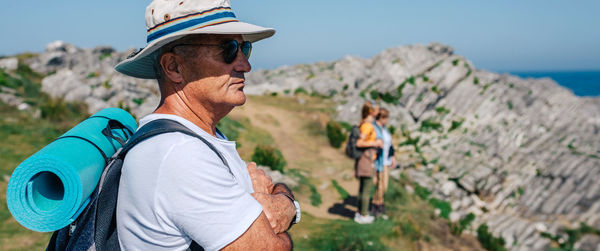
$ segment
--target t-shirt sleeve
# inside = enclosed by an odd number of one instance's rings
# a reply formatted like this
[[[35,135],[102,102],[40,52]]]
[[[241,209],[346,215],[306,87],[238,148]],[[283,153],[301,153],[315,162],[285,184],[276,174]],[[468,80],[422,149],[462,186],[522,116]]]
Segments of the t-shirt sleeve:
[[[206,250],[219,250],[242,235],[257,218],[262,211],[262,207],[236,180],[216,154],[205,145],[198,142],[191,141],[186,143],[175,146],[162,162],[161,171],[161,181],[156,189],[163,189],[162,195],[157,202],[161,204],[157,208],[165,208],[166,214],[179,230],[199,244]]]
[[[374,132],[374,127],[369,123],[364,123],[360,126],[360,130],[361,134],[366,135],[366,140],[369,140]]]

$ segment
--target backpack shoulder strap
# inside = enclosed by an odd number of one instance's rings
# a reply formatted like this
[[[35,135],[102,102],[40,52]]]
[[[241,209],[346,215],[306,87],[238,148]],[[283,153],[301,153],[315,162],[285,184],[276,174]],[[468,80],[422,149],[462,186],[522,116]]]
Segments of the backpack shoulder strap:
[[[174,132],[179,132],[196,138],[200,140],[205,144],[218,156],[228,169],[231,174],[228,163],[221,153],[217,150],[215,146],[203,137],[197,134],[191,130],[180,123],[176,121],[168,119],[158,119],[150,122],[143,126],[137,131],[135,133],[120,151],[117,157],[124,158],[128,151],[141,142],[145,140],[160,134]]]

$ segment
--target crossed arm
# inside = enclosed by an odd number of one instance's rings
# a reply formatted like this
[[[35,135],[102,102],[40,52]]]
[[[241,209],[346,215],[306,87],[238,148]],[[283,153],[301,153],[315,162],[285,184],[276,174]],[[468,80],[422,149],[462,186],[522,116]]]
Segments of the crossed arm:
[[[295,206],[290,198],[294,198],[289,188],[284,184],[280,183],[273,185],[271,178],[265,175],[264,171],[257,168],[255,163],[248,164],[248,169],[255,192],[251,195],[263,206],[263,211],[248,229],[240,237],[223,248],[223,250],[292,250],[292,241],[289,235],[286,231],[289,227],[296,214]]]

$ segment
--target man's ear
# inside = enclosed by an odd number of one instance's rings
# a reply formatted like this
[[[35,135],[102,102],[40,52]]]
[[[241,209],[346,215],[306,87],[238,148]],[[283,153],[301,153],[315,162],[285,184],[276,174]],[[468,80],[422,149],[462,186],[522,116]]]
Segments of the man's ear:
[[[184,79],[181,71],[180,72],[179,62],[177,61],[177,57],[174,53],[170,52],[167,52],[162,55],[160,59],[160,65],[164,74],[164,78],[169,80],[175,83],[179,83],[183,82]]]

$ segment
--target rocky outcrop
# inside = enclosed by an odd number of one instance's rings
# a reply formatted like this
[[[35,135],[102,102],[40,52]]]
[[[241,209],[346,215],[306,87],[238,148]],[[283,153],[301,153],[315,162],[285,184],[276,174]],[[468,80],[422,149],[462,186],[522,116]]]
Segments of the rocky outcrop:
[[[91,49],[82,49],[61,41],[57,41],[47,45],[45,52],[30,58],[25,61],[32,69],[47,76],[42,81],[42,90],[54,97],[59,97],[69,101],[77,101],[87,103],[90,114],[107,107],[120,107],[130,111],[138,117],[151,113],[159,103],[159,92],[156,80],[143,80],[122,75],[114,70],[114,65],[123,60],[134,51],[133,49],[125,52],[117,52],[110,47],[102,46]]]
[[[432,191],[432,196],[449,201],[453,210],[451,220],[457,220],[472,212],[477,216],[474,226],[486,222],[494,235],[504,237],[508,247],[514,250],[546,250],[551,240],[541,237],[540,232],[547,232],[552,235],[565,236],[564,228],[578,228],[581,222],[600,230],[600,116],[600,98],[576,98],[572,93],[549,79],[523,79],[508,75],[478,70],[466,59],[453,53],[453,49],[445,45],[433,43],[428,45],[404,46],[388,49],[371,59],[347,57],[337,61],[282,67],[270,70],[261,70],[248,74],[246,93],[259,95],[276,92],[280,95],[292,95],[303,92],[328,97],[337,102],[337,120],[354,123],[358,121],[360,107],[366,99],[378,99],[391,113],[391,125],[397,128],[400,161],[409,177],[420,185]],[[42,80],[43,90],[53,96],[87,103],[91,113],[109,106],[128,108],[139,117],[150,113],[158,103],[158,90],[155,80],[142,80],[124,76],[114,71],[113,67],[133,51],[119,53],[108,47],[83,49],[61,42],[56,42],[47,46],[46,52],[25,61],[35,70],[49,75]],[[585,235],[574,246],[586,250],[592,250],[600,244],[598,236]]]
[[[563,236],[562,228],[578,228],[580,221],[595,228],[600,229],[600,155],[600,99],[575,97],[572,93],[549,79],[525,79],[478,70],[467,60],[453,53],[451,47],[435,44],[407,46],[389,49],[370,59],[347,57],[335,62],[282,67],[272,70],[258,71],[250,75],[248,92],[259,94],[277,92],[290,95],[301,88],[307,92],[331,97],[338,102],[338,119],[352,124],[358,121],[360,107],[366,99],[379,99],[383,106],[391,111],[391,124],[396,128],[404,128],[404,135],[398,138],[405,143],[398,151],[406,153],[401,161],[412,179],[433,192],[433,196],[451,202],[453,213],[451,218],[457,220],[469,213],[477,215],[476,225],[485,221],[494,235],[503,237],[510,248],[516,250],[546,250],[551,241],[540,236],[541,231]],[[577,244],[583,248],[600,244],[594,238],[588,237]]]

